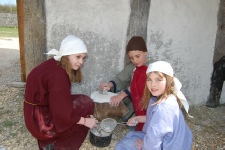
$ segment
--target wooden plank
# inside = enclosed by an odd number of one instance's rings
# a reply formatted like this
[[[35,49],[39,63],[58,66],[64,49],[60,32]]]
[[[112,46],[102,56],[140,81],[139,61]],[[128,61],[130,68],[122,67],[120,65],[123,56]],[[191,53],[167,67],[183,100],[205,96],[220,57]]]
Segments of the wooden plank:
[[[21,72],[21,81],[24,82],[26,81],[26,66],[25,61],[24,44],[24,0],[17,0],[17,11],[18,25],[19,41],[20,52],[20,56]]]

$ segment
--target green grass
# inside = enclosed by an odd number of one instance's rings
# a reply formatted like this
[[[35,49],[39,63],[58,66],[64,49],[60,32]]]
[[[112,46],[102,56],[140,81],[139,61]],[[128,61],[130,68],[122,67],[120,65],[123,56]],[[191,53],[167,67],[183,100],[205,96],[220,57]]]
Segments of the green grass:
[[[18,27],[4,27],[0,26],[0,37],[14,37],[18,38]]]
[[[7,122],[3,122],[3,129],[4,127],[11,128],[12,128],[13,124],[14,125],[16,124],[12,121],[5,121]]]
[[[13,5],[9,3],[5,5],[0,5],[0,12],[4,12],[17,13],[17,6],[15,5]]]

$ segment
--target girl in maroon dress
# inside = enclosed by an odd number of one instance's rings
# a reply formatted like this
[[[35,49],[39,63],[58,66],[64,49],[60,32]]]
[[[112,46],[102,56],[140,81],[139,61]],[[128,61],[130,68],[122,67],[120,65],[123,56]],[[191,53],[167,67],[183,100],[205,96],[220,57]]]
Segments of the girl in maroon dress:
[[[85,45],[82,40],[75,36],[69,35],[63,40],[59,51],[54,49],[53,49],[46,54],[55,55],[54,57],[42,63],[30,72],[27,78],[25,94],[24,109],[24,117],[26,126],[32,135],[37,139],[40,150],[43,150],[47,145],[52,144],[54,145],[54,150],[76,150],[80,147],[87,135],[89,128],[93,128],[98,121],[94,118],[90,118],[94,110],[94,102],[88,96],[80,94],[81,95],[71,95],[71,82],[81,82],[82,78],[82,74],[80,68],[87,54],[87,50]]]

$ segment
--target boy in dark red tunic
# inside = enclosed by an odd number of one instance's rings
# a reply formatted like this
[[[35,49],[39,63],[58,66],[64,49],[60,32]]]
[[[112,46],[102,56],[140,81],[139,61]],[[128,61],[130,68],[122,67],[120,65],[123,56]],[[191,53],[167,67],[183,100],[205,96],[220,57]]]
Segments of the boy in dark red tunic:
[[[126,104],[129,109],[129,113],[125,116],[127,117],[122,118],[122,121],[126,121],[132,116],[132,112],[134,112],[136,116],[142,115],[146,115],[146,111],[141,108],[140,103],[143,96],[146,79],[146,73],[147,67],[149,64],[154,62],[154,60],[149,60],[147,56],[148,53],[145,41],[144,40],[141,36],[133,36],[129,41],[126,48],[126,53],[130,59],[131,63],[124,68],[121,72],[117,74],[114,80],[112,80],[108,83],[104,82],[99,85],[99,90],[102,91],[105,87],[107,90],[111,90],[114,92],[121,92],[117,95],[112,97],[110,103],[113,106],[118,106],[120,102]],[[141,131],[143,127],[144,123],[138,123],[136,129],[134,130],[138,131]]]
[[[71,95],[71,82],[81,82],[82,76],[80,68],[87,54],[87,50],[85,45],[82,40],[75,36],[69,35],[63,40],[59,51],[53,49],[46,54],[56,55],[54,57],[44,62],[32,70],[28,76],[26,85],[24,107],[24,117],[27,128],[33,136],[37,139],[40,150],[41,150],[46,146],[50,144],[54,144],[54,150],[76,150],[80,147],[87,135],[89,128],[93,128],[98,121],[94,118],[88,117],[93,114],[94,108],[94,103],[88,96],[80,94],[81,95]]]

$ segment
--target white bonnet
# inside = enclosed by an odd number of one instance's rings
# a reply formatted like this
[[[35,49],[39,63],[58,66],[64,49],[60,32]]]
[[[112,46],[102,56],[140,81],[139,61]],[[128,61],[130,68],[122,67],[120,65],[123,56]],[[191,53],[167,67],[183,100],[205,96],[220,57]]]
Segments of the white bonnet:
[[[87,49],[86,46],[83,41],[79,38],[73,35],[68,35],[61,43],[61,45],[59,51],[55,49],[51,49],[48,53],[45,54],[51,55],[55,55],[54,58],[55,60],[60,61],[62,56],[70,55],[72,54],[87,53]]]
[[[172,66],[171,67],[170,63],[163,61],[156,61],[156,62],[149,64],[148,68],[146,72],[147,75],[148,73],[156,71],[164,73],[172,77],[173,77],[174,73]]]

